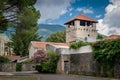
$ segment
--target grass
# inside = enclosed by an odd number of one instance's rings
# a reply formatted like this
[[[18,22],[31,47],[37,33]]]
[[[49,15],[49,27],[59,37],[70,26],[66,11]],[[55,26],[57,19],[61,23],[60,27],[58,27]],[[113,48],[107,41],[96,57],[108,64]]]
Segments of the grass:
[[[0,80],[37,80],[37,78],[32,76],[0,76]]]

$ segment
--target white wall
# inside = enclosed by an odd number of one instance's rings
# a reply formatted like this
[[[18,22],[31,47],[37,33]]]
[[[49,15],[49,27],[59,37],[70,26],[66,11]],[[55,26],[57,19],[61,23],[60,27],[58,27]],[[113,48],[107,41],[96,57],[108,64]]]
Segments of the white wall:
[[[92,51],[92,47],[90,46],[83,46],[83,47],[76,49],[70,49],[70,54],[78,54],[87,53],[91,53]]]

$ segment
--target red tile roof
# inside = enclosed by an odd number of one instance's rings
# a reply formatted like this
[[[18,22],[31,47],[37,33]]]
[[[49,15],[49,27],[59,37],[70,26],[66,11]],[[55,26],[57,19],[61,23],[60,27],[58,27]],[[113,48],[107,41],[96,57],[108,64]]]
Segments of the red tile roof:
[[[67,43],[61,43],[49,42],[43,42],[31,41],[31,43],[34,47],[39,48],[45,49],[47,44],[50,44],[58,46],[69,46],[69,44]]]
[[[103,40],[115,39],[120,38],[120,35],[111,35],[106,38]]]
[[[6,57],[10,60],[16,60],[22,58],[19,56],[4,56]]]
[[[67,24],[71,22],[71,21],[78,20],[83,20],[90,21],[96,23],[97,23],[99,22],[86,16],[82,14],[80,14],[76,16],[70,20],[63,24]]]
[[[34,47],[39,48],[43,48],[43,50],[46,46],[46,44],[50,43],[48,42],[43,42],[31,41],[31,43]]]

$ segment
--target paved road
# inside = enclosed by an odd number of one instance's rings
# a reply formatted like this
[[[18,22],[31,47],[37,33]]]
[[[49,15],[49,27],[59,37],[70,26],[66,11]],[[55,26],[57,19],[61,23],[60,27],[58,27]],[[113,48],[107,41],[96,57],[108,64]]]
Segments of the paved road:
[[[39,74],[35,72],[12,72],[12,73],[8,73],[6,74],[5,72],[1,72],[2,75],[3,75],[3,73],[6,75],[12,74],[12,75],[19,75],[20,76],[21,75],[22,76],[22,75],[25,75],[26,76],[26,75],[33,76],[37,77],[38,80],[118,80],[118,79],[110,79],[110,78],[90,77],[90,76],[79,76],[79,75],[65,75],[65,74]],[[120,80],[120,79],[119,80]]]
[[[67,75],[53,74],[35,74],[34,77],[35,75],[38,79],[39,80],[116,80],[114,79],[105,78],[93,77],[85,76],[71,75]]]

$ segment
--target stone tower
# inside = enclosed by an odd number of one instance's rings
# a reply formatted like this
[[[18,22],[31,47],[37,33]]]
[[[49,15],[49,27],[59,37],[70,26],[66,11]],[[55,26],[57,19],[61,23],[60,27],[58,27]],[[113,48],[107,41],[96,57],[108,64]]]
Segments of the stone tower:
[[[81,40],[89,42],[95,42],[96,40],[97,32],[96,27],[96,23],[98,23],[98,21],[92,19],[82,14],[79,15],[73,18],[65,23],[66,27],[66,42],[73,42]]]

